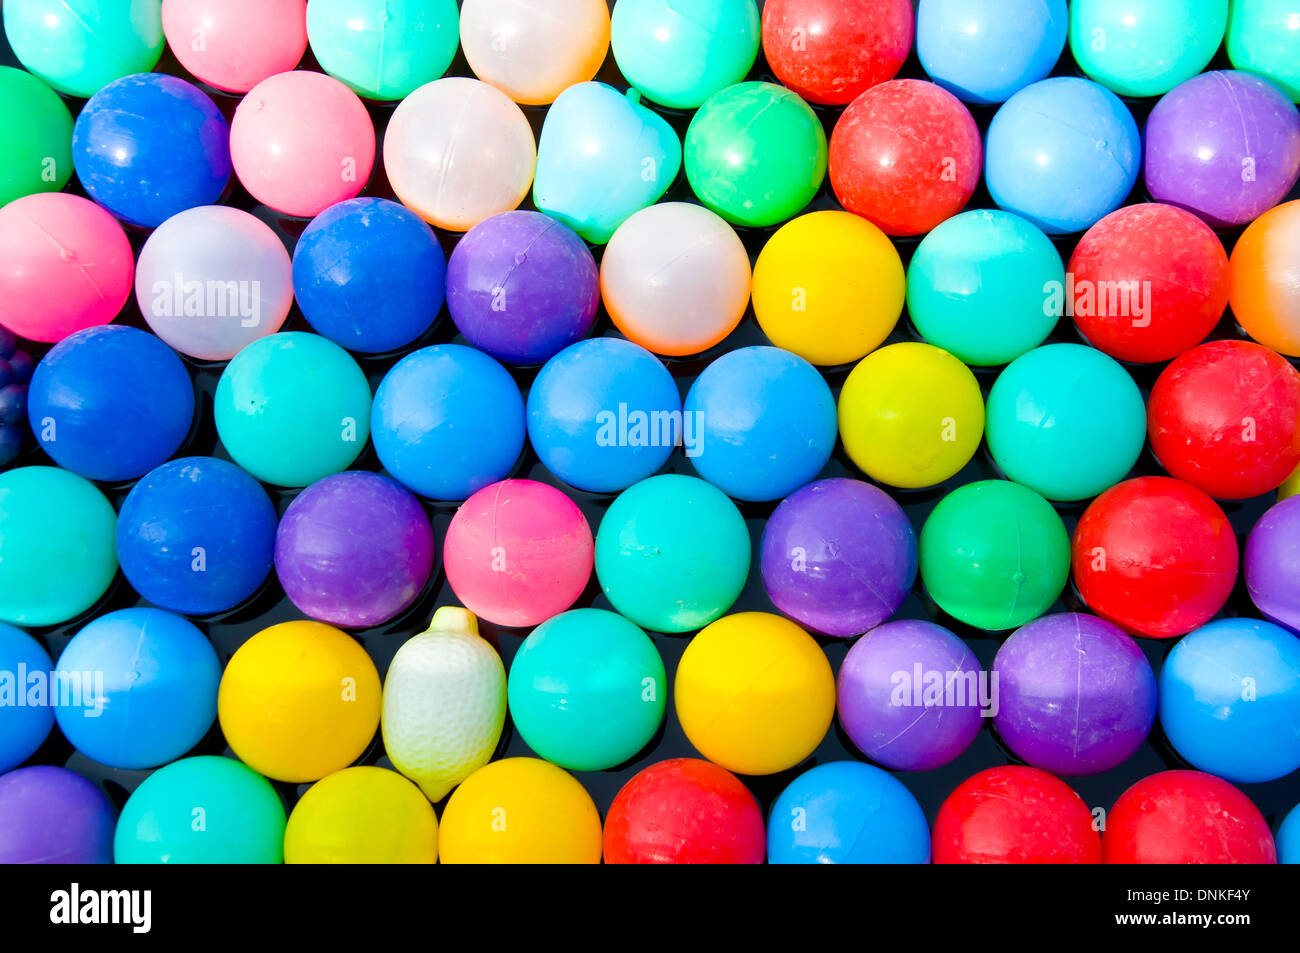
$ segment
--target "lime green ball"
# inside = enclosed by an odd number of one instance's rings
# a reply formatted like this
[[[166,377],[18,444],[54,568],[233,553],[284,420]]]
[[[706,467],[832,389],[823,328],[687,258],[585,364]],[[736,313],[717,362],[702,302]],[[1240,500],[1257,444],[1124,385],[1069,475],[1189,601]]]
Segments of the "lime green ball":
[[[1274,82],[1295,102],[1300,102],[1300,4],[1293,0],[1232,0],[1227,29],[1227,50],[1231,63],[1235,68],[1260,74]]]
[[[402,100],[417,88],[444,76],[456,53],[459,40],[459,13],[455,0],[313,0],[307,7],[306,27],[311,48],[321,68],[363,97],[384,101]]]
[[[1158,97],[1206,68],[1223,39],[1228,15],[1228,4],[1222,0],[1074,0],[1070,5],[1069,44],[1080,69],[1090,78],[1124,97]]]
[[[71,141],[73,123],[70,111],[57,94],[44,83],[26,71],[0,66],[0,207],[17,198],[38,192],[63,190],[72,174]]]
[[[789,219],[803,210],[818,192],[827,170],[827,140],[819,118],[797,94],[783,87],[765,82],[745,82],[722,89],[709,98],[697,112],[686,132],[684,155],[686,174],[693,191],[703,204],[732,224],[759,227],[773,225]]]

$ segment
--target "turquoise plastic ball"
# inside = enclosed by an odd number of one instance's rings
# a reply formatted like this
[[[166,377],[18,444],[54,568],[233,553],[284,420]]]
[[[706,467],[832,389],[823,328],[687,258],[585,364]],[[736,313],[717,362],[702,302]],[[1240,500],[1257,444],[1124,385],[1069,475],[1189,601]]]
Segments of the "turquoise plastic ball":
[[[1227,53],[1232,64],[1236,69],[1257,73],[1273,81],[1295,102],[1300,102],[1300,4],[1295,0],[1233,0],[1226,32]],[[1300,812],[1296,812],[1296,827],[1300,833]]]
[[[306,27],[311,49],[322,69],[363,97],[383,101],[401,100],[417,88],[444,76],[456,53],[459,40],[459,13],[455,0],[314,0],[307,6]]]

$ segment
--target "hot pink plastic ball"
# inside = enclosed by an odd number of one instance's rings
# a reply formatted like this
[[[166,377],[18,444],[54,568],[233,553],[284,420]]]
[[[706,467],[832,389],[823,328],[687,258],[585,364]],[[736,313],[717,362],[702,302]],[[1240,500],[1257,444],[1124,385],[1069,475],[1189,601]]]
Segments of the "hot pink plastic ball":
[[[228,92],[245,93],[270,76],[296,68],[309,43],[306,31],[306,0],[162,0],[162,25],[167,44],[183,67],[201,81]]]

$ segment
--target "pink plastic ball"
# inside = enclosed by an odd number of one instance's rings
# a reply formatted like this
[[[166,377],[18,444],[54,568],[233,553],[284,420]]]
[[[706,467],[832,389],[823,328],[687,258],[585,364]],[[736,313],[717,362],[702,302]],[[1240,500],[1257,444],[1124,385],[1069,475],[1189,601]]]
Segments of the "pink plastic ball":
[[[305,53],[308,42],[306,27],[306,0],[162,0],[162,25],[167,44],[183,67],[199,80],[227,92],[244,93],[269,77],[295,68]]]

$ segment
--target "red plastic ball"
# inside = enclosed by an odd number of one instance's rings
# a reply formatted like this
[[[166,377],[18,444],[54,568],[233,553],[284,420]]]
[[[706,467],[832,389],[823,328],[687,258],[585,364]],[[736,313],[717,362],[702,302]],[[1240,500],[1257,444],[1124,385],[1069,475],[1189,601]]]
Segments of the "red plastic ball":
[[[1070,786],[1045,771],[1026,766],[1012,765],[985,769],[965,781],[942,803],[935,821],[932,840],[933,863],[1100,863],[1101,843],[1089,808]]]
[[[953,95],[933,83],[907,79],[885,82],[866,91],[846,109],[833,130],[829,150],[829,173],[833,190],[843,207],[871,221],[891,237],[924,234],[963,209],[977,186],[982,168],[982,146],[978,127],[966,107]]]
[[[1110,864],[1172,864],[1277,863],[1276,845],[1267,823],[1255,804],[1233,784],[1212,775],[1190,770],[1173,770],[1154,774],[1134,784],[1121,795],[1108,815],[1102,840],[1103,862]]]
[[[1072,285],[1068,299],[1077,328],[1092,345],[1118,360],[1142,363],[1169,361],[1203,341],[1222,318],[1229,295],[1228,257],[1219,238],[1199,217],[1173,206],[1154,202],[1120,208],[1098,221],[1082,236],[1067,267]]]
[[[682,758],[659,762],[635,774],[612,800],[604,828],[604,858],[606,863],[671,863],[762,864],[765,853],[765,832],[760,807],[746,786],[727,770],[704,760]]]
[[[1085,510],[1076,529],[1072,547],[1072,567],[1076,585],[1083,600],[1097,614],[1133,634],[1158,638],[1177,637],[1207,622],[1223,607],[1234,586],[1238,568],[1238,550],[1234,531],[1222,509],[1206,494],[1190,484],[1166,477],[1145,477],[1125,481],[1101,493]]]
[[[910,53],[914,29],[914,14],[910,0],[768,0],[762,12],[762,44],[767,61],[782,83],[809,101],[822,104],[847,104],[864,91],[895,76]]]
[[[1212,341],[1189,350],[1166,367],[1152,389],[1148,406],[1148,433],[1154,455],[1171,476],[1190,482],[1218,499],[1245,499],[1276,489],[1300,464],[1300,374],[1284,357],[1252,341]]]

